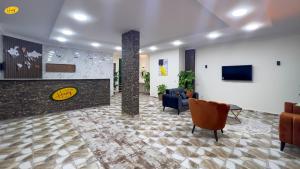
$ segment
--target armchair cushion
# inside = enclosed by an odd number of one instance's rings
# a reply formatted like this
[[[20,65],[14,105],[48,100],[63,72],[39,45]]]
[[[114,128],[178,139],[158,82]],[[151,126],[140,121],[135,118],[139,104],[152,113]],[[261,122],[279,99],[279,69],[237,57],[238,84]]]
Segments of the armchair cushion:
[[[296,114],[300,114],[300,108],[296,103],[286,102],[285,101],[284,112]]]
[[[169,107],[177,109],[181,106],[181,102],[182,100],[180,96],[179,97],[175,95],[165,94],[163,96],[163,102],[162,102],[164,107]]]
[[[166,94],[175,95],[177,94],[175,93],[180,93],[178,94],[183,93],[184,93],[184,89],[182,88],[176,88],[174,89],[168,89],[166,90]]]
[[[187,99],[187,97],[185,93],[183,92],[181,93],[180,94],[181,98],[183,99]]]
[[[224,128],[225,126],[228,113],[229,109],[229,106],[225,104],[213,102],[209,102],[202,100],[192,99],[190,97],[189,101],[189,105],[191,112],[192,116],[192,120],[195,125],[202,128],[214,130],[219,130]]]
[[[299,146],[300,146],[300,132],[299,134],[300,128],[300,114],[295,114],[284,112],[280,114],[279,132],[280,141],[287,143],[292,144]]]

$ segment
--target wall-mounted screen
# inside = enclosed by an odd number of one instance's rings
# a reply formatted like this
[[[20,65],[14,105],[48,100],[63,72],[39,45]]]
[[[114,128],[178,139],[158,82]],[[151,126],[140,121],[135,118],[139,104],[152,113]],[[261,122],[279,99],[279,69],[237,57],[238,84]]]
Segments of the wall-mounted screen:
[[[247,81],[252,81],[252,65],[239,65],[237,66],[222,66],[222,80],[230,80]]]

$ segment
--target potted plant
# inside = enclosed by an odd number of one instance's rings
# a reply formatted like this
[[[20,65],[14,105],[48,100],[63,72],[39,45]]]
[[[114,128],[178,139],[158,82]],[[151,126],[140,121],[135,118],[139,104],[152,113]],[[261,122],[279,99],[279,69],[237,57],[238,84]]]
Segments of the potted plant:
[[[150,89],[150,73],[145,71],[142,71],[142,76],[144,80],[144,87],[146,92],[149,93]]]
[[[114,80],[113,78],[114,82],[114,89],[116,92],[118,85],[119,77],[119,73],[118,72],[114,72]]]
[[[189,96],[189,97],[193,95],[193,82],[195,78],[195,73],[191,71],[181,71],[178,76],[179,76],[179,87],[184,88],[186,91],[187,96]]]
[[[159,100],[163,100],[162,99],[163,94],[165,94],[167,86],[164,84],[160,84],[162,85],[157,86],[158,90],[158,94]]]

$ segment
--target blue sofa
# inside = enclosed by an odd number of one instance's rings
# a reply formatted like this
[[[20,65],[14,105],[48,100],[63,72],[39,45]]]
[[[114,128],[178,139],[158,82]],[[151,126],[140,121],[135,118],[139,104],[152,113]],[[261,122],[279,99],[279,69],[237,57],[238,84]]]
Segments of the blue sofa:
[[[166,94],[164,94],[162,99],[163,111],[165,110],[165,107],[168,107],[173,108],[178,110],[178,116],[180,112],[190,109],[189,108],[188,98],[186,97],[186,93],[183,88],[176,88],[174,89],[168,89],[166,90]],[[197,92],[194,92],[192,97],[198,99],[199,96]]]

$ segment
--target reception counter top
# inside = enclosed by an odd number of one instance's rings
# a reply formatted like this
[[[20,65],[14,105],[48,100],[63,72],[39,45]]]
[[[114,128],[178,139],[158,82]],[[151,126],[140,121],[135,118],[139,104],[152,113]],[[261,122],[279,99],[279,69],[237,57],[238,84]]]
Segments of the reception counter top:
[[[110,104],[110,79],[5,79],[0,81],[0,120],[4,119],[27,116],[36,115],[47,113],[58,112],[98,106]]]

